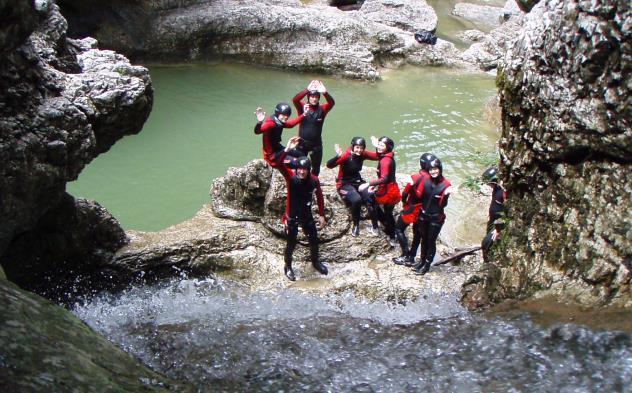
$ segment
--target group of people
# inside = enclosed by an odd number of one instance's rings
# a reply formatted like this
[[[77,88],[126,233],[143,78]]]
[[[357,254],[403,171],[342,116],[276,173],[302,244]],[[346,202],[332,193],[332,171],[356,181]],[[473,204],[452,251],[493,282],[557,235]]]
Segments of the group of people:
[[[385,136],[378,138],[372,135],[371,142],[376,151],[367,151],[367,141],[362,137],[354,137],[347,149],[343,151],[337,143],[334,147],[336,155],[326,162],[328,168],[339,168],[336,183],[337,191],[350,210],[352,223],[351,236],[360,236],[361,207],[365,206],[371,222],[369,233],[375,236],[380,234],[380,223],[384,233],[388,236],[391,246],[400,245],[401,255],[393,260],[394,264],[410,266],[416,274],[424,275],[428,272],[436,252],[436,242],[446,217],[445,211],[452,188],[450,181],[443,176],[443,168],[440,159],[431,153],[423,153],[420,158],[420,170],[411,176],[412,180],[401,192],[397,182],[393,140]],[[292,110],[288,103],[277,103],[273,115],[268,117],[260,106],[254,111],[257,121],[253,132],[262,135],[264,161],[281,172],[286,181],[286,209],[282,219],[287,237],[284,259],[284,273],[288,279],[294,281],[296,277],[292,265],[293,253],[297,244],[298,230],[300,226],[308,239],[311,263],[317,272],[326,275],[329,271],[319,258],[317,229],[325,227],[324,200],[318,177],[323,156],[322,135],[324,120],[336,103],[321,81],[314,80],[292,100],[299,115],[291,120]],[[361,171],[365,160],[377,161],[377,177],[369,181],[362,178]],[[282,145],[282,133],[285,128],[292,128],[299,124],[299,134],[289,139],[287,146]],[[318,206],[318,226],[311,211],[314,193]],[[406,228],[412,224],[413,239],[409,248],[405,233]],[[401,201],[404,206],[396,219],[393,214],[396,205]],[[419,261],[415,263],[417,248],[421,248]],[[321,96],[325,97],[326,103],[320,103]]]

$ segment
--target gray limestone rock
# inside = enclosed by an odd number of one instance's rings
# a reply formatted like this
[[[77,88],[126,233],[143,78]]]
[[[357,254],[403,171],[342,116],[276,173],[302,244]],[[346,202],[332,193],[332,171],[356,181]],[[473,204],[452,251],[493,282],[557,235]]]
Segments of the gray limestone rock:
[[[8,20],[22,27],[3,24],[1,30],[5,33],[4,53],[0,60],[0,216],[0,261],[10,277],[22,264],[50,266],[67,259],[59,254],[59,260],[37,258],[28,254],[12,254],[10,260],[5,256],[9,246],[19,236],[41,232],[40,223],[54,221],[51,212],[59,207],[65,197],[66,182],[76,179],[81,170],[97,155],[108,150],[114,142],[125,135],[139,132],[151,109],[153,101],[153,92],[146,68],[133,66],[123,57],[112,52],[97,50],[93,39],[71,40],[66,37],[66,22],[55,4],[40,1],[35,3],[37,7],[37,23],[27,39],[24,33],[7,34],[24,28],[19,18]],[[25,2],[13,1],[2,5],[13,5],[19,10]],[[24,21],[31,20],[33,14],[25,11]],[[30,271],[24,271],[22,277],[26,278]],[[42,270],[34,267],[33,274]],[[22,247],[27,253],[29,247]]]
[[[631,179],[632,147],[631,102],[632,14],[627,1],[593,1],[553,0],[539,3],[525,18],[525,27],[515,45],[507,54],[497,79],[501,95],[503,131],[501,141],[501,173],[508,192],[508,224],[491,263],[482,272],[471,279],[464,292],[464,300],[474,307],[507,299],[549,295],[563,301],[589,306],[610,305],[632,307],[631,279],[632,241],[632,183]]]

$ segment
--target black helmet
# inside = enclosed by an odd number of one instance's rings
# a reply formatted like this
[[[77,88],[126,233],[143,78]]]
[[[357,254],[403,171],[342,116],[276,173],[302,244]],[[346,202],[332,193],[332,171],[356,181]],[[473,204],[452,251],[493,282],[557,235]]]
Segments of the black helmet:
[[[308,97],[311,96],[316,96],[320,98],[320,92],[317,90],[309,90],[307,95]]]
[[[361,146],[364,148],[366,148],[366,140],[362,137],[353,137],[351,141],[351,146]]]
[[[291,115],[292,111],[290,105],[286,103],[278,103],[275,108],[274,112],[275,116],[282,114],[289,116]]]
[[[497,182],[498,180],[498,169],[495,167],[491,167],[489,168],[483,172],[482,177],[483,181],[488,182],[486,183]]]
[[[297,158],[296,167],[298,169],[305,169],[310,170],[311,168],[311,163],[308,157],[304,156]]]
[[[439,158],[436,158],[428,162],[428,167],[427,165],[428,171],[429,171],[434,168],[439,168],[440,172],[441,175],[442,173],[442,164]]]
[[[430,153],[423,153],[420,157],[420,161],[419,159],[421,169],[425,170],[429,170],[428,165],[430,161],[437,159],[437,158],[434,154]]]
[[[391,152],[394,148],[394,144],[393,140],[388,137],[384,136],[380,138],[379,137],[379,142],[383,142],[385,145],[388,152]]]

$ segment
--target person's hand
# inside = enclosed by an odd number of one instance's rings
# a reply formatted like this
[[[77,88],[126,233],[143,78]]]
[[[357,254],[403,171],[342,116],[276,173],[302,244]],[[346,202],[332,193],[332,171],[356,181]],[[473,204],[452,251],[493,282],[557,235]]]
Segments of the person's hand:
[[[313,80],[308,84],[307,89],[309,91],[318,90],[318,82],[317,80]]]
[[[309,103],[305,103],[303,107],[303,113],[306,113],[310,111],[310,107],[311,108]]]
[[[452,186],[448,186],[444,192],[445,195],[450,195],[453,191],[454,193],[454,190]]]
[[[358,191],[360,192],[364,192],[369,186],[369,183],[363,183],[358,187]]]
[[[323,229],[325,227],[327,222],[326,221],[325,217],[319,215],[318,218],[318,229]]]
[[[340,156],[344,153],[343,152],[339,144],[335,144],[334,147],[334,149],[337,155]]]
[[[496,229],[494,229],[491,236],[492,241],[496,241],[500,234]]]
[[[325,86],[322,82],[323,81],[317,81],[318,85],[317,86],[317,91],[323,94],[327,92],[327,90]]]
[[[265,120],[266,116],[266,114],[261,107],[257,107],[254,113],[256,117],[258,122],[262,122]]]
[[[375,136],[372,135],[370,138],[371,140],[371,144],[372,142],[373,147],[377,148],[379,141],[379,139]]]
[[[290,152],[288,151],[295,149],[299,144],[301,140],[302,139],[298,136],[292,136],[288,141],[287,148],[286,146],[286,151]]]
[[[375,192],[377,188],[376,186],[369,186],[368,188],[368,192],[371,193],[375,193]]]

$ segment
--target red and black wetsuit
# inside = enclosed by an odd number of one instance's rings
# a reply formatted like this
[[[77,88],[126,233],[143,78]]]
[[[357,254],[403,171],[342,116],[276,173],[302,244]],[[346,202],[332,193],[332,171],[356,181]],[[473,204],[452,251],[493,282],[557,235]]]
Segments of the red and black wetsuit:
[[[310,156],[310,160],[312,164],[312,173],[318,176],[322,159],[322,131],[325,117],[334,106],[335,102],[332,96],[327,92],[323,93],[327,103],[321,104],[311,105],[308,112],[304,114],[304,105],[310,101],[304,102],[300,101],[310,92],[306,88],[293,97],[293,103],[299,115],[305,115],[300,124],[299,131],[299,136],[303,139],[299,148],[304,156],[311,152]]]
[[[377,218],[374,205],[371,201],[370,195],[367,190],[361,193],[358,191],[358,187],[365,182],[361,176],[361,172],[364,160],[378,160],[378,154],[364,150],[362,155],[359,156],[351,153],[353,147],[349,147],[342,155],[333,157],[327,162],[326,166],[331,169],[339,165],[339,171],[336,180],[336,187],[339,194],[351,210],[353,226],[359,226],[360,214],[362,204],[366,204],[370,216],[374,227],[377,228]]]
[[[432,262],[436,253],[436,241],[446,217],[444,211],[447,205],[449,196],[445,194],[446,189],[452,184],[440,174],[437,178],[426,177],[423,184],[423,191],[421,200],[422,204],[422,209],[419,215],[419,229],[421,237],[421,251],[420,253],[421,263],[426,262],[429,266]]]
[[[319,215],[324,216],[324,200],[320,183],[318,177],[311,175],[305,179],[299,178],[284,162],[287,153],[283,149],[277,158],[277,166],[286,181],[287,194],[286,199],[286,208],[283,220],[287,229],[287,241],[284,256],[286,266],[291,266],[292,256],[297,243],[298,227],[301,226],[308,239],[312,264],[318,263],[319,256],[317,231],[312,212],[312,205],[313,195],[315,192],[318,206]]]
[[[284,147],[281,143],[281,136],[284,128],[292,128],[299,124],[303,117],[302,115],[293,119],[289,119],[284,123],[280,122],[274,115],[267,118],[261,123],[257,123],[254,128],[254,134],[262,134],[263,152],[263,158],[268,164],[274,168],[277,167],[277,161],[276,159]]]
[[[369,186],[377,186],[374,196],[374,201],[382,206],[376,206],[376,210],[379,221],[383,224],[385,233],[392,239],[394,236],[395,221],[393,215],[394,206],[399,202],[399,199],[394,199],[394,192],[392,192],[397,186],[395,174],[396,172],[396,166],[393,152],[387,152],[382,154],[378,153],[379,159],[377,170],[378,178],[369,182]],[[397,193],[399,197],[399,190],[397,187]]]
[[[494,228],[494,221],[503,216],[502,215],[505,210],[504,203],[506,199],[506,194],[505,190],[500,184],[494,183],[492,192],[492,196],[490,205],[489,210],[489,217],[487,225],[487,233],[491,232]]]
[[[420,235],[418,221],[418,217],[422,207],[422,199],[425,180],[429,177],[428,172],[421,170],[417,173],[411,175],[412,183],[407,184],[402,194],[403,209],[396,222],[395,227],[395,235],[399,243],[403,257],[408,257],[409,262],[413,261],[417,251],[420,241]],[[411,248],[408,249],[407,239],[404,232],[411,222],[413,225],[413,238]]]

